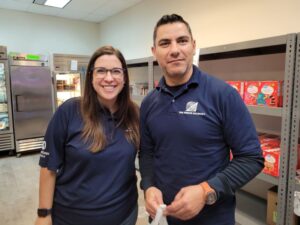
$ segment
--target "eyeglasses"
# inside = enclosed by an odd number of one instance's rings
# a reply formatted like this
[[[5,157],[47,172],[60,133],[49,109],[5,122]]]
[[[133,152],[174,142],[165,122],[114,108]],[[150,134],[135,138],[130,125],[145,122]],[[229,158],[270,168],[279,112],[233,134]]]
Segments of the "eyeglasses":
[[[108,69],[104,67],[96,67],[92,69],[92,70],[97,78],[104,78],[107,74],[109,71],[111,75],[113,78],[121,78],[123,76],[125,69],[121,68],[116,68]]]

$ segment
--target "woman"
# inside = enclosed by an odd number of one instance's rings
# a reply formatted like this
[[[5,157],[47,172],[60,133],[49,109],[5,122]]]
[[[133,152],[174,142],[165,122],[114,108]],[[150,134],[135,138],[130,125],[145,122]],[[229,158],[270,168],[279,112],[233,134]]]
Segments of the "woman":
[[[110,46],[103,46],[92,55],[87,70],[84,93],[81,99],[74,98],[67,101],[59,107],[49,124],[45,137],[45,146],[41,153],[40,162],[41,169],[40,174],[40,185],[38,217],[36,221],[36,225],[125,225],[134,225],[137,218],[137,196],[136,179],[134,162],[139,143],[138,108],[130,99],[129,90],[129,77],[125,60],[121,52]]]

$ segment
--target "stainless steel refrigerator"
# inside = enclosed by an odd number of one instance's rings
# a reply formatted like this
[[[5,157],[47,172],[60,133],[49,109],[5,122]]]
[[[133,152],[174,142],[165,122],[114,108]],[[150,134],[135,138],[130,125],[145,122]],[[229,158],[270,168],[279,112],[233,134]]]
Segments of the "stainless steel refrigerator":
[[[9,70],[8,66],[7,51],[5,46],[0,46],[0,151],[12,151],[15,149],[14,140],[14,133],[12,119],[12,113],[10,93]]]
[[[10,54],[10,65],[11,83],[13,118],[15,133],[16,151],[18,156],[23,152],[42,148],[43,144],[43,138],[48,124],[52,116],[53,112],[52,85],[52,80],[49,65],[48,57],[44,55],[18,54]]]

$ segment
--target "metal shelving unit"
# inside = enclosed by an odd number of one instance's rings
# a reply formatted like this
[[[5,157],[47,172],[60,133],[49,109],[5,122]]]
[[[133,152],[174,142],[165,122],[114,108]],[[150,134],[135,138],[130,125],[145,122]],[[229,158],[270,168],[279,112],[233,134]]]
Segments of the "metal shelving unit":
[[[129,73],[130,85],[132,89],[131,94],[132,99],[139,105],[140,105],[143,99],[147,94],[147,93],[153,89],[153,57],[146,57],[144,58],[134,59],[126,61],[128,67]]]
[[[253,117],[258,130],[270,130],[274,134],[278,133],[281,137],[280,173],[278,178],[261,173],[255,178],[270,185],[278,185],[277,225],[286,225],[287,206],[291,193],[287,194],[289,164],[290,140],[292,101],[294,70],[294,55],[296,39],[295,33],[286,35],[226,45],[200,49],[199,62],[200,68],[206,72],[225,80],[284,80],[283,107],[281,108],[256,106],[248,106],[249,111]],[[256,224],[266,224],[266,200],[260,198],[244,191],[237,192],[237,205],[236,218],[237,222],[243,225]],[[259,209],[260,215],[252,213],[254,208]],[[289,174],[293,173],[293,184],[295,184],[295,170]],[[251,207],[245,207],[245,205],[251,205]],[[299,121],[299,115],[298,115],[297,124]],[[277,127],[272,125],[277,123]]]
[[[256,178],[266,182],[274,185],[278,185],[279,181],[280,180],[276,177],[266,174],[261,172],[261,173],[256,176]]]
[[[248,109],[250,113],[254,114],[263,115],[273,116],[277,117],[281,117],[282,115],[282,108],[280,107],[272,107],[256,106],[249,106],[251,105],[247,106]]]
[[[294,81],[293,102],[292,122],[291,129],[291,139],[290,137],[291,145],[291,149],[289,157],[290,164],[288,174],[288,189],[287,195],[286,218],[286,225],[291,225],[295,223],[293,223],[294,215],[294,191],[300,191],[300,186],[299,182],[295,179],[298,160],[298,148],[299,142],[300,116],[300,107],[299,103],[300,97],[300,32],[297,36],[297,40],[296,45],[295,52],[293,52],[295,56],[295,71],[294,69],[295,77]]]

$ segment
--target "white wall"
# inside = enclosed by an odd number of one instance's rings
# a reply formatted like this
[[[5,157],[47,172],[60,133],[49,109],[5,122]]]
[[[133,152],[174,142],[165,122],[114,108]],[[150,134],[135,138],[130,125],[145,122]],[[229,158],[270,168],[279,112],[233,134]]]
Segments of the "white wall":
[[[177,13],[183,16],[190,24],[197,44],[197,48],[214,46],[219,45],[280,35],[291,33],[300,32],[300,15],[299,11],[300,7],[300,0],[212,0],[208,1],[200,0],[146,0],[116,16],[111,17],[99,25],[100,29],[100,45],[107,44],[111,44],[121,49],[127,59],[131,59],[149,56],[151,55],[152,36],[153,28],[158,19],[164,14]]]
[[[8,51],[29,53],[36,54],[43,53],[41,54],[63,53],[70,54],[91,55],[98,46],[99,40],[99,29],[98,24],[73,20],[59,18],[57,17],[26,13],[12,10],[0,9],[0,45],[7,46]]]
[[[279,35],[300,31],[299,23],[300,19],[300,0],[247,0],[213,0],[209,1],[199,0],[146,0],[133,7],[108,19],[99,25],[95,23],[77,21],[10,10],[0,9],[0,45],[6,45],[9,51],[36,53],[62,53],[90,55],[99,45],[111,44],[121,49],[127,59],[146,57],[151,55],[152,36],[153,28],[158,19],[164,14],[175,13],[181,14],[191,25],[198,47],[206,47]]]

